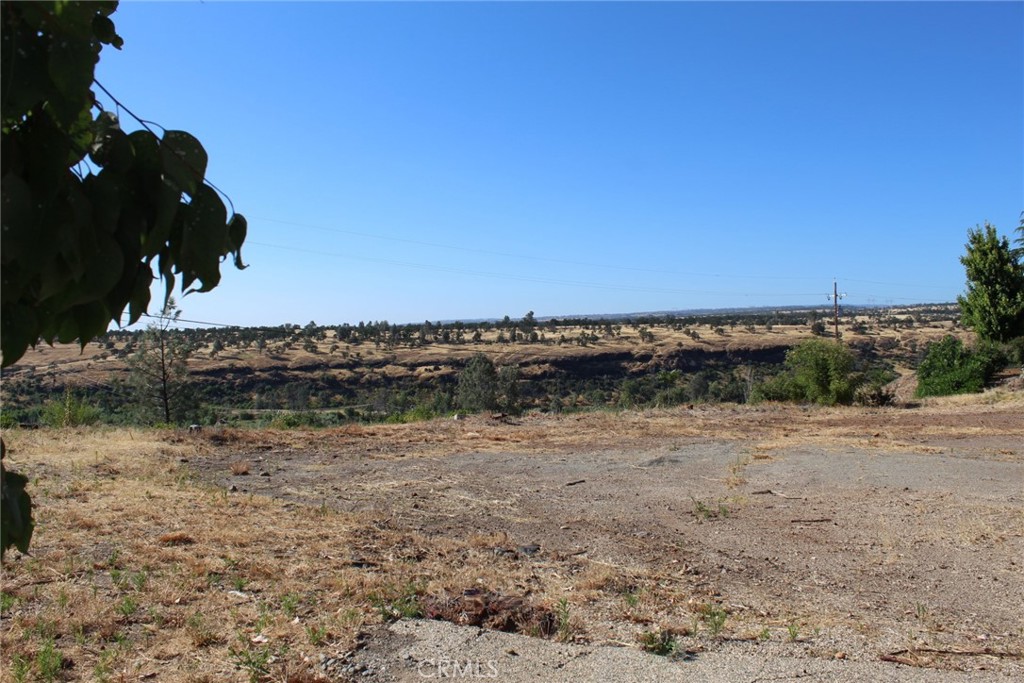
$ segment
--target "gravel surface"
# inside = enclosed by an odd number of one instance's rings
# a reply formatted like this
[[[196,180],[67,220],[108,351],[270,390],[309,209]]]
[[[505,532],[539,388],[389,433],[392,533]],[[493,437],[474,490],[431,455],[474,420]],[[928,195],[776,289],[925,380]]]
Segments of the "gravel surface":
[[[239,454],[217,451],[193,463],[211,482],[240,491],[368,513],[390,528],[438,539],[495,538],[494,574],[528,572],[549,582],[561,579],[578,627],[564,643],[431,621],[406,621],[369,630],[363,649],[341,654],[324,669],[360,680],[417,680],[453,677],[433,669],[438,660],[485,663],[469,677],[509,681],[749,681],[802,679],[840,681],[1024,681],[1024,402],[993,405],[930,403],[916,409],[696,408],[612,416],[531,416],[518,420],[473,417],[462,421],[343,431],[322,436],[316,448],[275,443],[244,453],[264,476],[230,477],[225,463]],[[631,619],[622,606],[631,578],[640,576],[681,597],[645,620]],[[664,627],[677,630],[678,660],[646,654],[638,646],[640,634]],[[728,613],[723,633],[710,634],[698,623],[701,605],[714,605]],[[582,579],[602,568],[625,581],[583,596]]]

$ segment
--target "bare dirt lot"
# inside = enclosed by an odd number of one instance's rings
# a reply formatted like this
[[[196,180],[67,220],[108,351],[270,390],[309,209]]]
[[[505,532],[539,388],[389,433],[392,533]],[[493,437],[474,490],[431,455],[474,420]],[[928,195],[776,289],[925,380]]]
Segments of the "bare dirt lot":
[[[160,680],[421,680],[443,658],[493,663],[477,676],[506,680],[1009,680],[1024,675],[1024,397],[1018,392],[933,401],[912,408],[697,407],[635,413],[474,417],[421,424],[349,428],[327,431],[158,433],[159,448],[135,442],[122,457],[102,456],[97,445],[73,446],[86,452],[69,460],[51,457],[55,435],[6,434],[13,460],[39,481],[60,488],[39,498],[58,516],[38,532],[33,558],[9,560],[5,569],[4,669],[39,653],[23,643],[59,598],[48,577],[65,581],[65,596],[98,585],[98,575],[118,576],[148,562],[153,591],[164,582],[170,587],[151,599],[158,619],[97,606],[76,618],[74,599],[50,635],[79,665],[62,673],[69,680],[90,680],[105,613],[128,644],[111,669]],[[112,540],[67,530],[101,527],[137,540],[123,543],[119,561],[109,561]],[[224,621],[199,634],[195,614],[221,609]],[[101,587],[116,606],[126,593],[107,577]],[[277,642],[265,669],[256,669],[252,658]],[[64,568],[76,556],[86,558],[87,576]],[[123,486],[128,474],[145,484],[129,493]],[[796,662],[795,668],[765,670],[766,662]],[[392,618],[423,615],[452,623]]]
[[[687,602],[660,610],[661,627],[699,636],[690,646],[706,649],[692,606],[720,605],[734,636],[795,632],[809,654],[877,657],[904,649],[906,659],[956,668],[1000,667],[998,655],[980,658],[962,653],[1020,652],[1024,589],[1022,525],[1024,509],[1024,418],[1019,411],[951,405],[944,409],[857,411],[699,408],[675,413],[498,420],[482,418],[436,425],[406,447],[381,441],[375,430],[351,430],[352,458],[341,450],[257,455],[265,477],[229,478],[215,456],[197,464],[218,483],[268,495],[381,515],[384,523],[432,538],[465,539],[473,536],[494,539],[495,570],[529,567],[531,574],[515,591],[528,595],[534,575],[552,574],[579,580],[575,589],[613,595],[614,600],[590,599],[579,608],[587,639],[593,642],[633,642],[648,625],[623,615],[622,595],[635,591],[640,601],[647,582],[667,583]],[[453,447],[438,455],[435,440]]]

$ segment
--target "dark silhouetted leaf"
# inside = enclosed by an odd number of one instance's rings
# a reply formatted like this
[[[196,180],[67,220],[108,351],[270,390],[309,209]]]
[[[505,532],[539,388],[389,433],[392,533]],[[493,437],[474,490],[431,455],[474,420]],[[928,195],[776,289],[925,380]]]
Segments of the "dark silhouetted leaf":
[[[188,132],[169,130],[164,133],[161,145],[161,151],[165,175],[182,191],[194,197],[204,178],[208,159],[206,152],[200,142]]]
[[[202,286],[194,291],[203,292],[211,290],[219,283],[220,276],[219,267],[221,253],[228,237],[227,211],[222,200],[215,190],[205,185],[198,189],[190,205],[184,224],[183,246],[179,265],[183,274],[183,288],[191,285],[190,275],[202,281]]]

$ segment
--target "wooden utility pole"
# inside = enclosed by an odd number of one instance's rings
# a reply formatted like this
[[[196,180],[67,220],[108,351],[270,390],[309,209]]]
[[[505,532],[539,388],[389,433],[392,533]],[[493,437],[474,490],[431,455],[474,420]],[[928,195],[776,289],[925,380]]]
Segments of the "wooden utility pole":
[[[846,297],[846,293],[840,294],[837,288],[837,282],[834,278],[833,287],[833,293],[827,297],[832,300],[834,304],[834,320],[835,338],[838,343],[840,341],[839,324],[839,300]]]

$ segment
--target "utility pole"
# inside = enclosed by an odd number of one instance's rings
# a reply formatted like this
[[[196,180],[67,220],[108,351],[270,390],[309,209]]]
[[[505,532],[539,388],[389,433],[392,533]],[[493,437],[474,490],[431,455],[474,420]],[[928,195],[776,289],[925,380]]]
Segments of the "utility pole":
[[[838,343],[840,341],[839,324],[839,300],[846,297],[846,293],[838,294],[837,283],[836,279],[834,279],[833,286],[833,292],[831,295],[827,295],[827,298],[833,301],[834,305],[834,320],[835,338]]]

